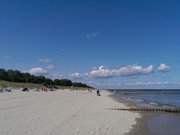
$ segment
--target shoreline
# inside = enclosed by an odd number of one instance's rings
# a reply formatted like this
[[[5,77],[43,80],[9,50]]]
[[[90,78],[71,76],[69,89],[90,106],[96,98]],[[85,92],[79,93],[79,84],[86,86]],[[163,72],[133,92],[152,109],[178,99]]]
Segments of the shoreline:
[[[142,116],[136,119],[136,124],[134,125],[133,126],[132,130],[131,130],[127,133],[125,135],[162,135],[179,135],[180,131],[179,127],[176,126],[180,124],[180,114],[164,112],[137,112]],[[120,97],[113,94],[112,93],[111,98],[112,98],[118,102],[126,104],[129,107],[137,107],[137,103],[136,105],[133,101],[126,101],[120,98]],[[177,118],[177,122],[176,120]]]
[[[141,116],[138,118],[136,118],[136,124],[134,125],[133,126],[131,130],[127,133],[124,135],[152,135],[149,131],[147,127],[147,123],[149,119],[150,121],[150,119],[159,115],[163,114],[165,113],[159,112],[154,113],[152,112],[136,112]],[[124,104],[129,107],[136,107],[138,106],[134,103],[130,101],[125,101],[122,99],[118,97],[115,97],[117,96],[112,94],[110,97],[114,99],[116,101]]]
[[[149,130],[147,126],[147,122],[154,117],[155,117],[162,114],[161,112],[159,113],[157,112],[156,114],[152,112],[148,112],[144,113],[145,112],[140,112],[141,116],[141,118],[136,119],[137,124],[133,126],[133,129],[128,133],[125,135],[152,135]]]

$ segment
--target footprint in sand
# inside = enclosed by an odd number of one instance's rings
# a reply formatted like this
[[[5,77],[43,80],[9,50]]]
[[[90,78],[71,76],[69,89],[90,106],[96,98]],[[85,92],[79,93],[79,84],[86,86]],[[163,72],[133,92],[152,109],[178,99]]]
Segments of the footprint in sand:
[[[95,135],[97,133],[93,130],[92,129],[89,133],[91,134],[89,135]]]
[[[78,129],[76,129],[75,135],[80,135],[80,130]]]
[[[108,126],[105,130],[104,135],[108,135],[108,133],[110,129]]]

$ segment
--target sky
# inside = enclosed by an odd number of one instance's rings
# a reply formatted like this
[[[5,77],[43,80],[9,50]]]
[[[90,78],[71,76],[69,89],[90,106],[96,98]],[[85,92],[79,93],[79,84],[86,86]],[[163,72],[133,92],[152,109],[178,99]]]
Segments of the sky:
[[[180,88],[180,65],[179,61],[180,41],[180,1],[176,0],[86,0],[31,0],[27,1],[23,0],[0,0],[0,68],[11,69],[15,69],[37,75],[44,75],[51,78],[66,78],[87,83],[96,87],[109,88]]]

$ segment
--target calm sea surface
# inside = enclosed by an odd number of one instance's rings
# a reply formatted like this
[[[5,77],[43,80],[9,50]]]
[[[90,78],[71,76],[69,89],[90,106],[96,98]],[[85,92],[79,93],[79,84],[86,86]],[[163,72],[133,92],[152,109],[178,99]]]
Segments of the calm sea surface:
[[[155,107],[167,107],[180,108],[180,90],[173,90],[175,89],[169,90],[152,90],[148,89],[150,90],[121,90],[113,91],[117,99],[118,97],[126,101],[130,101],[135,103],[137,106],[144,107],[148,106]],[[156,115],[147,121],[146,126],[148,128],[149,132],[150,135],[180,135],[180,114],[168,113],[164,113],[166,114],[162,114]]]
[[[119,96],[125,100],[127,100],[135,102],[136,104],[141,106],[142,105],[160,106],[165,106],[180,107],[180,90],[119,90],[114,93]]]

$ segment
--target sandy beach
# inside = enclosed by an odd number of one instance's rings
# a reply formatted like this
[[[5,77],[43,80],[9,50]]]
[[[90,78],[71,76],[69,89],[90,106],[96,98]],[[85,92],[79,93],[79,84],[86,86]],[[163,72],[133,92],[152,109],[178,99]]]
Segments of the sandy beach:
[[[134,124],[136,124],[136,119],[140,117],[140,114],[133,112],[117,111],[109,109],[115,107],[126,107],[126,105],[115,101],[111,98],[109,96],[110,93],[106,92],[101,92],[102,96],[100,97],[96,96],[95,92],[79,91],[65,91],[60,90],[53,92],[29,92],[25,93],[21,92],[3,93],[0,93],[0,134],[3,135],[123,135],[131,130]]]

